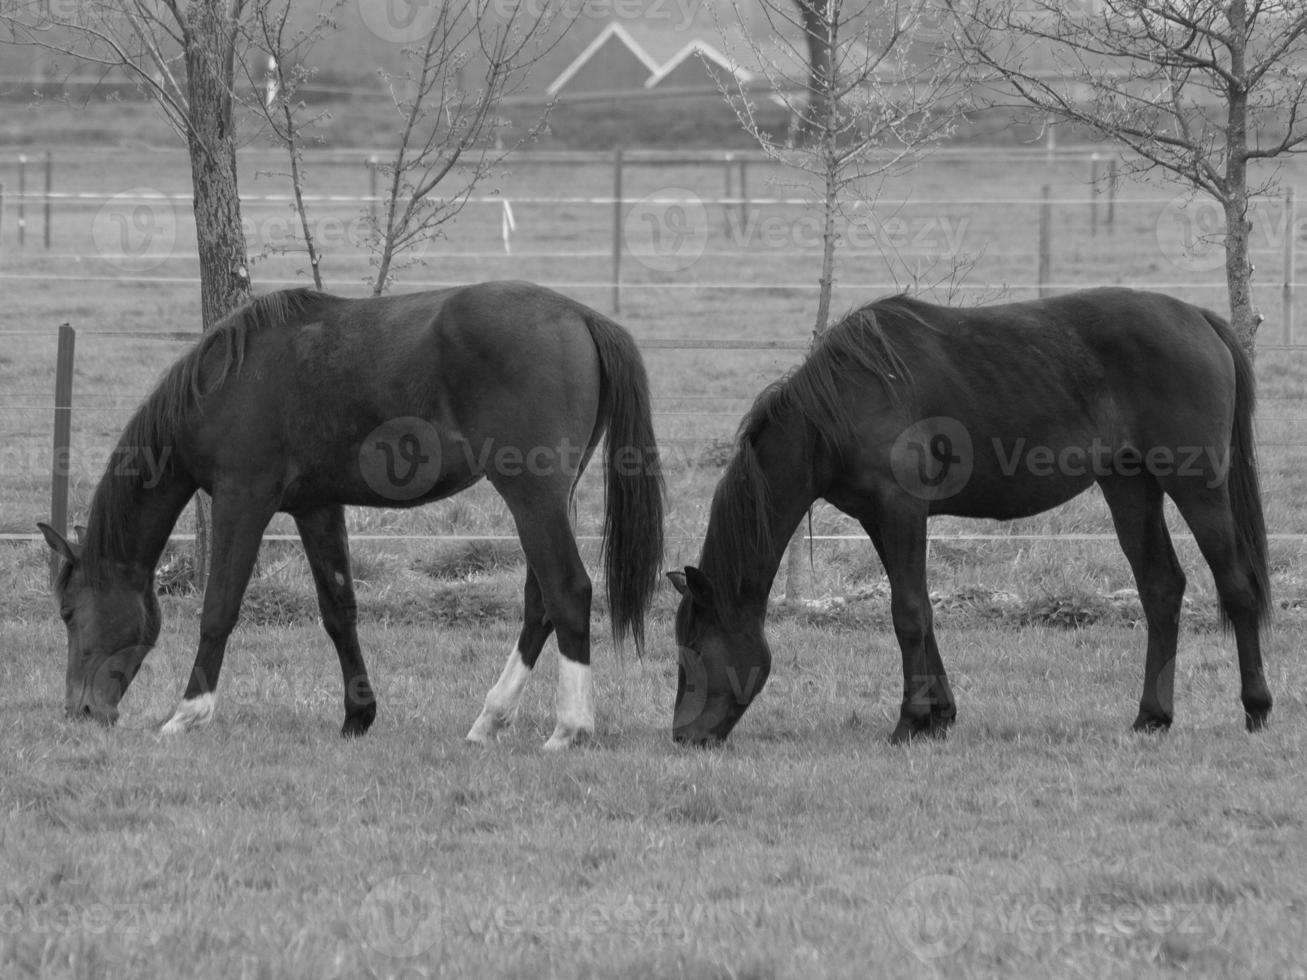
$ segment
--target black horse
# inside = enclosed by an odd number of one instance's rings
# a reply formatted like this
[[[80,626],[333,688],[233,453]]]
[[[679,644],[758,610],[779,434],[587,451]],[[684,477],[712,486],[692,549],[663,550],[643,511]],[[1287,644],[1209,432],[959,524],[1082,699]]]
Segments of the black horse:
[[[556,729],[545,747],[563,748],[593,728],[589,622],[592,589],[568,517],[575,484],[606,431],[605,569],[613,632],[642,644],[644,619],[662,558],[662,488],[645,371],[633,339],[622,327],[562,295],[528,283],[490,283],[436,292],[354,300],[299,289],[262,296],[226,319],[174,365],[130,421],[93,496],[84,543],[72,544],[42,525],[49,545],[64,558],[55,585],[69,637],[66,712],[113,723],[119,702],[159,633],[160,617],[153,583],[156,566],[178,516],[198,488],[212,493],[212,571],[204,598],[197,657],[181,705],[162,730],[176,732],[211,720],[221,662],[268,522],[278,510],[293,515],[312,570],[324,625],[336,648],[344,677],[345,735],[363,734],[377,712],[357,635],[344,505],[408,507],[450,496],[486,477],[513,514],[527,562],[524,621],[517,644],[467,738],[486,743],[509,719],[549,633],[557,632],[560,660]]]
[[[1269,605],[1266,539],[1253,444],[1254,381],[1251,365],[1225,320],[1168,296],[1122,289],[1100,289],[1034,301],[967,309],[945,308],[901,296],[859,308],[832,329],[798,369],[762,392],[740,426],[737,451],[715,492],[699,566],[671,576],[683,596],[676,620],[680,665],[673,730],[675,739],[703,743],[725,739],[767,679],[771,658],[762,628],[769,592],[785,546],[810,505],[821,497],[862,523],[888,573],[894,629],[902,652],[904,695],[891,742],[943,733],[956,717],[955,703],[936,642],[926,580],[926,519],[934,514],[1006,519],[1043,512],[1099,484],[1134,574],[1148,625],[1147,660],[1136,730],[1164,729],[1171,724],[1178,620],[1185,583],[1163,519],[1163,494],[1171,496],[1213,572],[1224,621],[1235,631],[1247,729],[1262,728],[1273,704],[1263,673],[1258,631]]]

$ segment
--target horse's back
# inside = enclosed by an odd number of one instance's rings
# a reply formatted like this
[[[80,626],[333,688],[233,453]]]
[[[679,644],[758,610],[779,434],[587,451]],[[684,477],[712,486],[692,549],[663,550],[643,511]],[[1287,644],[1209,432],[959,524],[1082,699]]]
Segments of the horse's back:
[[[1134,459],[1185,460],[1196,454],[1200,479],[1218,480],[1225,447],[1229,445],[1236,407],[1235,366],[1231,349],[1205,310],[1160,294],[1108,288],[1031,301],[979,307],[944,307],[903,298],[881,301],[871,307],[888,344],[902,362],[905,376],[888,395],[882,385],[854,385],[857,446],[871,448],[863,458],[863,475],[844,496],[855,496],[877,481],[902,481],[903,452],[910,463],[920,455],[922,481],[937,480],[931,468],[965,460],[956,475],[966,475],[965,488],[955,493],[928,493],[933,512],[1002,518],[1034,513],[1070,498],[1107,473],[1137,470]]]
[[[369,444],[392,437],[409,446],[421,443],[423,456],[440,459],[441,478],[415,503],[452,493],[498,468],[526,472],[526,454],[539,447],[568,455],[561,466],[544,467],[564,481],[594,440],[601,399],[600,361],[586,323],[591,311],[562,295],[528,283],[485,283],[438,291],[358,299],[317,295],[296,320],[248,331],[242,364],[205,402],[210,431],[224,434],[215,451],[224,457],[215,468],[198,459],[199,468],[282,470],[290,497],[318,494],[317,487],[331,485],[350,503],[376,503],[357,471]]]

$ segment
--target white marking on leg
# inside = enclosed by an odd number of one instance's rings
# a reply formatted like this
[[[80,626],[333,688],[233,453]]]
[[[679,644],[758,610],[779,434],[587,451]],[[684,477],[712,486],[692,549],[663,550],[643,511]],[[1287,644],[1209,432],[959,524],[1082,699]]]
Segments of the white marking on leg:
[[[214,716],[216,705],[216,694],[209,692],[191,699],[183,700],[170,720],[162,726],[161,734],[171,735],[180,733],[209,724]]]
[[[566,749],[573,745],[580,736],[594,733],[594,711],[591,666],[581,664],[560,655],[556,712],[557,720],[555,731],[543,747],[550,751]]]
[[[500,730],[510,723],[516,711],[525,684],[531,675],[531,668],[526,666],[519,650],[515,648],[509,657],[497,681],[487,694],[483,710],[466,736],[467,741],[487,745],[495,740]]]

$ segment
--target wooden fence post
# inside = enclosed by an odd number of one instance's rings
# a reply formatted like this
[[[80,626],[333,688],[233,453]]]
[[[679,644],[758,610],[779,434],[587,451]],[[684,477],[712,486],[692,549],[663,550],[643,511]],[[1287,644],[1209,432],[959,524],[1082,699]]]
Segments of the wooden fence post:
[[[25,246],[26,217],[25,210],[26,182],[26,170],[27,156],[21,153],[18,159],[18,190],[17,213],[17,242],[20,250]]]
[[[52,208],[53,162],[52,151],[46,150],[44,160],[44,199],[43,203],[44,231],[44,246],[47,251],[51,248],[52,240]]]
[[[1283,343],[1288,345],[1293,343],[1294,296],[1293,292],[1296,267],[1296,212],[1294,188],[1292,186],[1286,189],[1285,200],[1285,209],[1283,257],[1284,277],[1282,296],[1282,323]]]
[[[613,166],[614,170],[613,187],[612,278],[612,308],[615,315],[620,313],[620,290],[622,239],[622,204],[623,152],[620,147],[614,150]]]
[[[1047,296],[1051,270],[1051,219],[1052,209],[1050,200],[1051,188],[1046,183],[1042,189],[1042,202],[1040,207],[1039,230],[1038,281],[1038,295],[1042,297]]]
[[[742,155],[739,160],[739,208],[740,228],[743,229],[747,224],[748,197],[747,182],[747,173],[748,159]]]
[[[75,330],[67,323],[59,325],[56,366],[53,449],[51,490],[51,526],[66,538],[68,530],[68,504],[71,461],[71,413],[75,342]],[[50,552],[50,573],[52,582],[58,568],[59,556]]]
[[[1114,228],[1114,219],[1118,177],[1119,160],[1114,154],[1109,161],[1108,196],[1105,221],[1110,235]]]
[[[1093,152],[1090,159],[1090,199],[1089,203],[1090,215],[1091,237],[1096,237],[1098,233],[1098,198],[1100,193],[1099,180],[1099,153]]]

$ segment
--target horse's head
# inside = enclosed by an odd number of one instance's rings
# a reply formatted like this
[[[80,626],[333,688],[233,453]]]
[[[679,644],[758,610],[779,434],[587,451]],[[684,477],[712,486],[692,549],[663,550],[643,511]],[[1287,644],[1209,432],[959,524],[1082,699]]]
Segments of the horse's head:
[[[679,656],[678,683],[672,731],[675,741],[707,746],[724,740],[766,682],[770,671],[771,655],[762,630],[762,617],[745,616],[739,623],[725,623],[714,599],[714,586],[708,577],[696,567],[686,567],[684,571],[667,575],[682,596],[675,627]]]
[[[55,586],[61,617],[67,626],[68,646],[65,711],[71,718],[92,718],[106,725],[114,724],[118,715],[117,706],[138,671],[143,660],[156,641],[160,628],[161,616],[150,573],[119,563],[110,563],[90,574],[79,546],[71,543],[49,526],[38,525],[49,545],[62,559]]]

